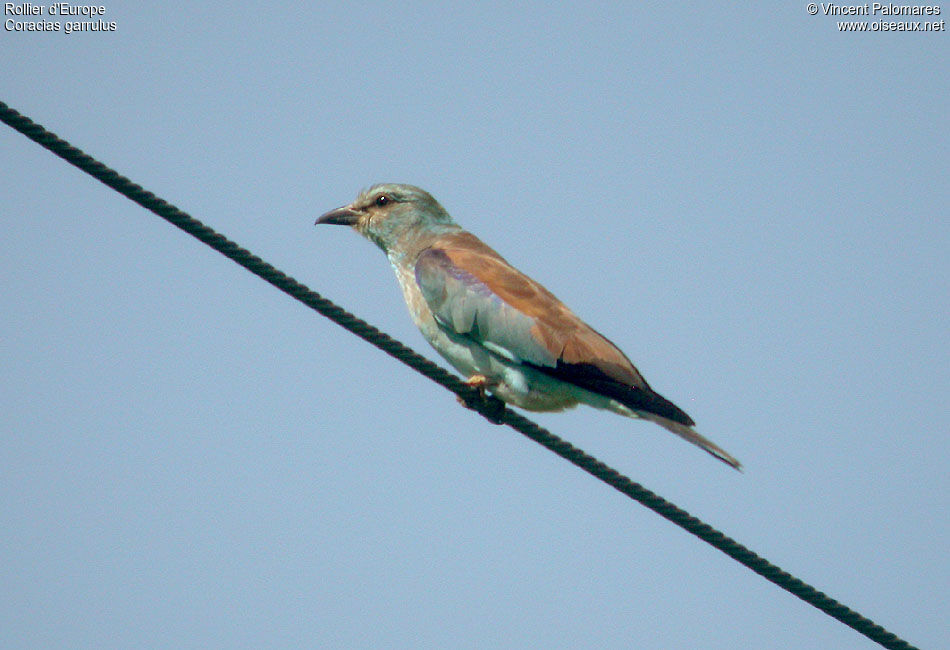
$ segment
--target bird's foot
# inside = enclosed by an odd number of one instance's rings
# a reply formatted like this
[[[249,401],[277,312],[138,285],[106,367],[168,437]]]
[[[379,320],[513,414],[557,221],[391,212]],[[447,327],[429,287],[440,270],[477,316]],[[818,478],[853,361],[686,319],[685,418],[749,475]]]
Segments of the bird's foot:
[[[502,424],[501,418],[505,410],[504,402],[496,397],[489,395],[486,391],[498,384],[481,374],[474,374],[464,383],[475,390],[471,396],[467,398],[457,396],[458,403],[481,414],[494,424]]]
[[[487,389],[494,387],[497,383],[490,380],[485,376],[481,374],[474,374],[465,381],[465,384],[478,390],[481,397],[485,397]]]

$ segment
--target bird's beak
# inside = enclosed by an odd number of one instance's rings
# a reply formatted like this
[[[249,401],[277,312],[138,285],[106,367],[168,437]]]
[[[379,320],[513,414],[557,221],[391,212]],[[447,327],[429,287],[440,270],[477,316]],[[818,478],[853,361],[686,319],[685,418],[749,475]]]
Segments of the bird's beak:
[[[316,220],[315,225],[323,224],[342,225],[354,225],[357,221],[360,215],[359,211],[348,205],[330,211],[322,215]]]

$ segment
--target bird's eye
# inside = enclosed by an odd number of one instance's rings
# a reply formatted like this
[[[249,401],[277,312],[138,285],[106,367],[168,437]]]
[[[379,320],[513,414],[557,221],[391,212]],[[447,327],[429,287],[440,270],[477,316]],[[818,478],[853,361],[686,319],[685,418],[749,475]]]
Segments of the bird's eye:
[[[377,206],[382,207],[386,205],[390,202],[390,198],[386,195],[380,195],[375,199],[375,203]]]

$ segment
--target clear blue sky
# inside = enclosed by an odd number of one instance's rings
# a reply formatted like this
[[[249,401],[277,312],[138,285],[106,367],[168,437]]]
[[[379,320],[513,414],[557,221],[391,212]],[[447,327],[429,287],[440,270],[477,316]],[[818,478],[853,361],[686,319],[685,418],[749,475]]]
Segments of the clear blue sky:
[[[355,4],[309,8],[300,3],[105,3],[114,33],[0,33],[2,100],[391,334],[436,359],[410,322],[386,260],[375,248],[344,228],[313,228],[314,219],[376,181],[410,182],[429,189],[461,223],[546,286],[628,353],[654,387],[693,415],[701,431],[744,461],[741,475],[655,426],[588,409],[536,417],[547,427],[913,643],[936,648],[947,640],[949,483],[948,197],[948,34],[937,33],[839,33],[832,17],[808,15],[805,3],[635,7],[630,4]],[[457,647],[872,648],[872,643],[505,427],[495,427],[457,406],[452,396],[4,126],[0,131],[0,253],[4,262],[0,339],[0,643],[4,648],[147,647]]]

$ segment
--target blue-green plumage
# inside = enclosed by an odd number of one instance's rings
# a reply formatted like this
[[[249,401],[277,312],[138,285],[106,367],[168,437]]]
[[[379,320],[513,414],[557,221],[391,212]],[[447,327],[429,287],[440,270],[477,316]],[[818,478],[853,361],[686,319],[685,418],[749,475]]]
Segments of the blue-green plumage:
[[[632,417],[651,420],[698,446],[737,469],[741,466],[737,460],[693,429],[693,420],[673,403],[654,392],[626,356],[608,340],[586,324],[541,285],[518,271],[488,246],[456,224],[440,204],[425,191],[411,185],[385,184],[362,191],[354,202],[325,214],[316,223],[349,225],[375,243],[387,254],[401,287],[412,318],[430,344],[457,369],[507,403],[537,411],[561,410],[582,403]]]

